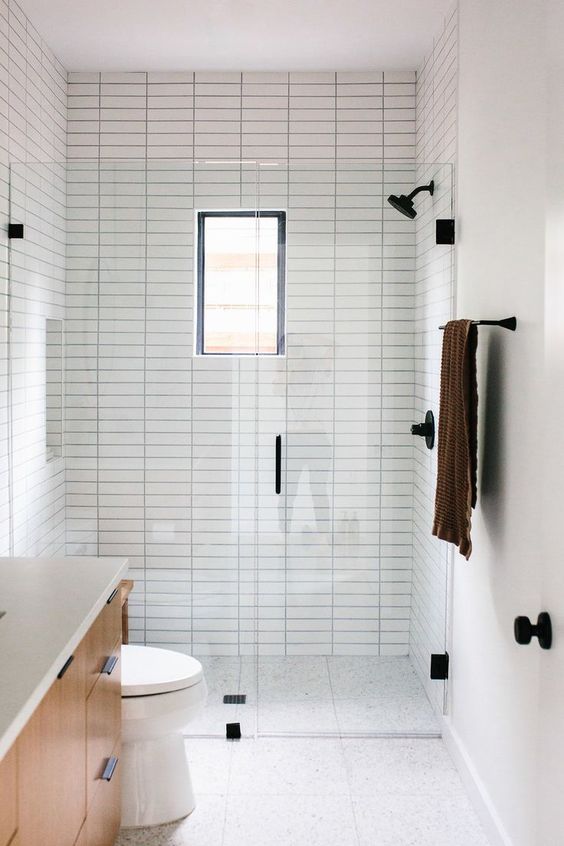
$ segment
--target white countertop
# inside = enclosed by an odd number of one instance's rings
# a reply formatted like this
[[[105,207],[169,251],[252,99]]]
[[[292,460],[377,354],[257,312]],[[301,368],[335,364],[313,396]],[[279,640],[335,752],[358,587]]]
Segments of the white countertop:
[[[0,620],[0,761],[11,746],[53,682],[64,663],[80,642],[104,605],[108,597],[127,572],[127,558],[70,557],[53,559],[25,558],[0,558],[0,612],[7,612]]]

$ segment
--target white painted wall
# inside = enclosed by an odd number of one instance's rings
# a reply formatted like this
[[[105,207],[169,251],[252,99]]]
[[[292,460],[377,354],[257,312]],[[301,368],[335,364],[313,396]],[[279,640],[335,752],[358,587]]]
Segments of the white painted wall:
[[[562,422],[564,418],[564,238],[564,52],[562,48],[562,34],[564,30],[564,4],[559,0],[549,0],[547,21],[548,93],[547,127],[546,210],[545,386],[545,405],[546,427],[542,438],[547,447],[544,451],[544,495],[543,499],[544,527],[542,603],[551,613],[555,633],[554,648],[541,656],[541,695],[539,715],[540,732],[537,771],[538,796],[537,801],[539,813],[537,843],[549,846],[557,846],[564,838],[564,768],[562,764],[564,749],[564,637],[564,571],[561,541],[563,507],[560,493],[564,469],[564,449],[562,445]]]
[[[453,689],[450,725],[460,751],[477,776],[499,822],[496,841],[522,846],[552,846],[562,842],[562,830],[555,827],[558,797],[553,795],[552,816],[546,816],[545,834],[539,835],[537,736],[540,679],[549,663],[556,664],[557,652],[543,654],[536,644],[520,648],[513,642],[512,623],[517,613],[535,617],[543,605],[562,616],[563,596],[551,593],[552,573],[561,568],[555,555],[545,575],[546,591],[542,594],[543,558],[541,521],[543,484],[543,452],[552,464],[554,445],[541,424],[545,251],[545,152],[546,98],[545,2],[514,3],[509,0],[461,0],[460,8],[458,227],[458,317],[518,317],[516,335],[499,330],[481,330],[479,346],[480,439],[478,504],[473,521],[473,554],[470,562],[455,561],[453,619]],[[555,744],[556,716],[546,747]],[[559,551],[560,537],[555,529],[552,548]],[[552,481],[561,486],[561,475]]]

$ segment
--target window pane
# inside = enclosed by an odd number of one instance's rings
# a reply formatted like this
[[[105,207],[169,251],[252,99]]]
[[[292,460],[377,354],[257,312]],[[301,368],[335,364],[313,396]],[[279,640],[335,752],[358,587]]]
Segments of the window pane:
[[[278,349],[278,217],[226,216],[205,216],[203,300],[203,352],[210,354],[264,354],[277,355]]]

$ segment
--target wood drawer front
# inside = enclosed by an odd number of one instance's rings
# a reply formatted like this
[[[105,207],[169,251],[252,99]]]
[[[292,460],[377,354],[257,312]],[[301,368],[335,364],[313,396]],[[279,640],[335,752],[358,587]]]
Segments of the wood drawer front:
[[[86,846],[113,846],[119,832],[121,817],[121,788],[120,781],[121,777],[119,757],[120,753],[120,746],[118,742],[111,753],[118,761],[110,781],[100,781],[100,788],[96,791],[93,803],[88,812],[86,823]]]
[[[110,674],[100,674],[87,700],[86,706],[87,718],[87,807],[90,807],[96,792],[103,783],[101,776],[112,750],[120,738],[121,728],[121,641],[117,641],[108,657],[118,658]]]
[[[116,642],[121,636],[121,615],[120,594],[119,588],[111,600],[106,604],[91,627],[85,638],[86,652],[86,662],[87,684],[86,694],[88,695],[97,680],[106,661],[110,655]]]
[[[4,758],[0,763],[0,846],[8,846],[17,828],[17,783],[16,779],[17,767],[17,760],[16,749],[15,744],[8,752]]]
[[[17,741],[18,773],[18,833],[24,846],[73,846],[86,815],[86,721],[84,644],[75,651],[73,662],[67,665],[63,676],[55,681],[21,733]]]

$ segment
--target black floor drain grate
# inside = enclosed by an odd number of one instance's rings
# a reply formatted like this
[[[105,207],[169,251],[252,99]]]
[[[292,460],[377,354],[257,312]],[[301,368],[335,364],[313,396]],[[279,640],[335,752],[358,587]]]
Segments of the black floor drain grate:
[[[223,696],[223,704],[246,704],[246,694],[227,694]]]

